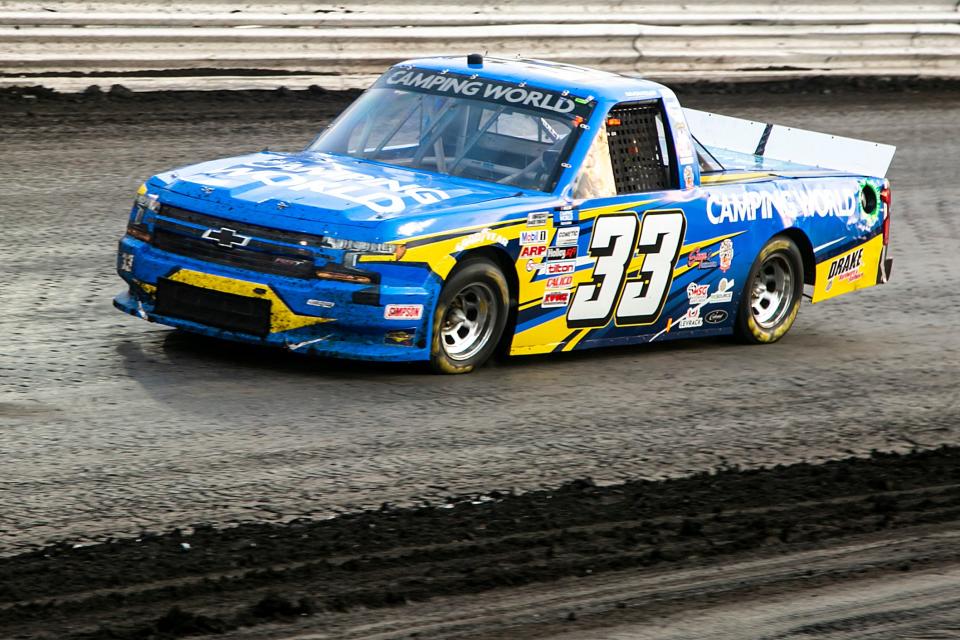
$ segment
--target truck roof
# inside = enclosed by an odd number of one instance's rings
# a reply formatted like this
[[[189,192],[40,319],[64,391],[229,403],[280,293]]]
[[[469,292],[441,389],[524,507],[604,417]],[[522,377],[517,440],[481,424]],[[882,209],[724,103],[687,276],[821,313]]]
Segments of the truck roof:
[[[643,92],[651,97],[659,97],[666,88],[660,84],[640,78],[568,64],[533,59],[484,57],[482,65],[468,65],[466,55],[453,56],[441,56],[406,60],[397,66],[408,65],[431,70],[448,70],[454,73],[470,75],[477,74],[482,77],[515,82],[524,82],[544,88],[559,91],[567,90],[576,95],[589,95],[602,100],[623,101],[626,92]]]

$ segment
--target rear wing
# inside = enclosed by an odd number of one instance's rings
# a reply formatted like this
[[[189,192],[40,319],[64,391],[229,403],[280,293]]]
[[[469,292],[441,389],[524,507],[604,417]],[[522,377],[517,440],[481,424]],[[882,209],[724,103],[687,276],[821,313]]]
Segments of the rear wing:
[[[696,140],[706,147],[714,147],[791,163],[881,178],[885,176],[896,149],[894,146],[809,131],[778,125],[768,124],[685,108],[684,113],[691,132]]]

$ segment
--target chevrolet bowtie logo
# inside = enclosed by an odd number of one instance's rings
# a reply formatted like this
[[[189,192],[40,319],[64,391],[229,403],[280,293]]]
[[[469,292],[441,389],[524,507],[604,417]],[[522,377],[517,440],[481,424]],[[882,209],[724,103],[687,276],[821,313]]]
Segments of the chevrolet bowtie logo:
[[[241,247],[246,246],[252,238],[238,234],[235,230],[227,228],[221,228],[219,229],[208,229],[202,234],[202,238],[216,242],[219,246],[228,248]]]

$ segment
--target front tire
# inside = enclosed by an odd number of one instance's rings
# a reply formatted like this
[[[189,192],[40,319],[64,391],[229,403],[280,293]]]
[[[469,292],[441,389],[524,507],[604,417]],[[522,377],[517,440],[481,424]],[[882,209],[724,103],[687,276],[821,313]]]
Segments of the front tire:
[[[430,365],[436,373],[451,374],[467,373],[486,362],[495,351],[502,336],[508,317],[509,295],[507,282],[502,272],[492,263],[484,259],[477,259],[463,263],[449,278],[441,291],[433,322],[433,334]]]
[[[741,296],[735,327],[735,335],[742,342],[750,344],[762,344],[776,342],[784,336],[792,326],[798,313],[802,297],[804,282],[803,261],[797,245],[787,236],[776,236],[765,245],[752,266]]]

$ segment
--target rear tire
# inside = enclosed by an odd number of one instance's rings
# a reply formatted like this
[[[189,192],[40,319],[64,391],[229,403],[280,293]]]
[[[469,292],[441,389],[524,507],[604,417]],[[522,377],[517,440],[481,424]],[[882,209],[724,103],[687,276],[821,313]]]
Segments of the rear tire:
[[[431,367],[436,373],[451,374],[467,373],[486,362],[498,347],[508,318],[509,302],[508,284],[502,272],[491,262],[485,259],[475,259],[462,264],[448,279],[441,291],[433,322],[433,337],[431,347]]]
[[[804,282],[804,273],[802,257],[796,244],[787,236],[775,236],[763,247],[751,268],[742,292],[735,324],[735,336],[739,341],[750,344],[764,344],[776,342],[784,336],[792,326],[798,313],[802,297]]]

